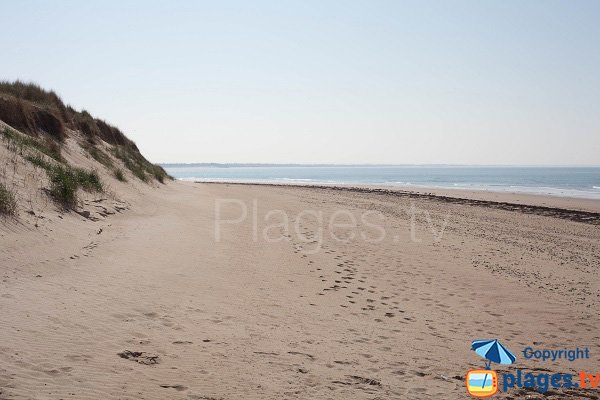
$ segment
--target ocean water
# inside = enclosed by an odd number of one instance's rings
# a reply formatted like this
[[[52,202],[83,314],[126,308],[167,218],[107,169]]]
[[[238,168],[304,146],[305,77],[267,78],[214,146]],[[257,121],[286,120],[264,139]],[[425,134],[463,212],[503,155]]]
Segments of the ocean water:
[[[247,166],[227,165],[217,166],[174,164],[163,165],[168,173],[178,179],[201,181],[214,181],[311,184],[363,184],[382,185],[394,187],[422,187],[541,194],[596,199],[600,199],[600,167],[481,167],[459,166],[270,166]]]

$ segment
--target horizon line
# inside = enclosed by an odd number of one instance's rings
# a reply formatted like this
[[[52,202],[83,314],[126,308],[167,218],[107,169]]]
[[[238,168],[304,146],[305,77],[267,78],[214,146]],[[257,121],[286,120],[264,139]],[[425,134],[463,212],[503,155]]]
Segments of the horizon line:
[[[596,165],[580,164],[481,164],[437,163],[407,164],[379,163],[239,163],[235,162],[229,163],[207,162],[195,162],[187,163],[183,162],[179,163],[175,162],[166,162],[157,164],[163,167],[258,167],[517,167],[540,168],[600,168],[600,164]]]

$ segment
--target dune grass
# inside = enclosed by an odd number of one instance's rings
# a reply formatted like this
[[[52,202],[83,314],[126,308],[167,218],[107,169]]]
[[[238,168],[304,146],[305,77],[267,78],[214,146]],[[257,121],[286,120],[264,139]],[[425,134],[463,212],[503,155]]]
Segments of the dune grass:
[[[113,147],[112,153],[124,163],[126,168],[132,172],[139,179],[147,183],[154,179],[162,183],[171,178],[162,167],[153,164],[144,158],[134,142],[127,138],[123,132],[116,127],[98,118],[93,117],[90,113],[85,110],[78,111],[66,104],[54,91],[46,90],[34,83],[18,81],[0,81],[0,119],[24,134],[16,136],[11,130],[5,136],[11,138],[16,146],[25,147],[33,147],[59,162],[63,162],[58,144],[65,140],[70,129],[80,132],[87,141],[83,146],[94,159],[108,168],[114,170],[113,159],[96,145],[101,140]],[[43,141],[38,139],[40,135],[45,136],[48,140]]]
[[[103,192],[103,186],[97,172],[84,170],[79,168],[75,168],[63,165],[54,165],[51,169],[47,171],[50,182],[50,193],[53,198],[65,206],[71,207],[76,205],[77,201],[77,191],[79,188],[91,192]]]
[[[91,192],[96,192],[100,193],[104,191],[103,185],[99,175],[96,170],[88,170],[79,168],[67,167],[75,176],[79,187],[86,191]]]
[[[16,198],[13,192],[9,189],[2,183],[0,183],[0,214],[7,215],[13,215],[16,213],[17,205]]]
[[[4,129],[2,133],[4,138],[8,141],[8,148],[16,152],[35,166],[45,170],[50,182],[49,194],[63,206],[72,207],[77,204],[77,192],[79,188],[89,192],[103,192],[104,188],[98,173],[94,171],[70,166],[61,155],[59,146],[54,147],[50,139],[46,143],[13,130]],[[8,209],[10,204],[8,195],[3,194]],[[110,159],[105,153],[106,158]]]
[[[33,164],[45,170],[49,179],[50,183],[49,193],[57,202],[67,207],[74,207],[77,203],[77,190],[80,188],[89,192],[104,192],[104,187],[100,178],[96,171],[73,167],[65,164],[48,162],[39,156],[31,156],[27,158]]]
[[[88,146],[87,149],[90,155],[97,161],[109,169],[114,167],[113,161],[112,160],[109,155],[99,148],[95,146]]]
[[[76,175],[72,173],[69,169],[62,166],[57,166],[48,170],[47,170],[50,183],[50,194],[55,200],[66,206],[72,207],[76,205],[77,201],[77,189],[78,187]]]
[[[43,132],[60,141],[65,140],[67,133],[67,128],[81,132],[90,143],[95,143],[99,138],[112,145],[124,145],[137,149],[136,144],[126,137],[122,131],[102,120],[94,117],[85,110],[78,111],[68,105],[53,91],[44,89],[35,83],[18,81],[0,81],[0,119],[22,132],[34,136]]]
[[[64,158],[62,156],[60,146],[54,141],[48,138],[44,140],[24,135],[14,130],[5,127],[2,131],[2,135],[8,142],[8,148],[22,155],[29,149],[34,149],[46,155],[59,162],[64,162]]]
[[[46,90],[34,83],[30,83],[17,80],[13,82],[5,81],[0,81],[0,93],[8,95],[31,102],[39,106],[44,106],[59,110],[59,111],[65,109],[65,105],[57,94],[53,91]]]
[[[155,178],[159,183],[164,183],[166,179],[172,179],[162,167],[151,163],[142,156],[139,152],[133,151],[125,146],[114,146],[112,150],[114,156],[123,162],[126,168],[130,170],[136,177],[144,182],[149,182],[150,179]]]
[[[104,186],[97,171],[71,167],[61,152],[61,145],[67,138],[71,130],[78,131],[84,139],[79,143],[93,159],[108,169],[116,179],[122,182],[128,181],[123,170],[120,166],[120,162],[135,176],[143,182],[149,183],[154,179],[163,184],[166,179],[172,179],[161,166],[152,164],[142,155],[134,142],[129,139],[117,128],[83,110],[79,111],[64,103],[55,92],[46,90],[33,83],[0,81],[0,119],[12,127],[0,129],[0,137],[5,143],[7,148],[27,160],[35,166],[45,171],[50,183],[48,193],[60,204],[71,207],[77,205],[77,190],[81,189],[90,192],[104,192]],[[11,208],[10,193],[4,190],[2,200],[6,205],[7,210]]]
[[[0,119],[15,128],[32,136],[35,136],[41,133],[46,133],[56,140],[61,141],[65,140],[66,129],[67,125],[61,111],[55,109],[45,105],[39,105],[10,93],[3,92],[2,82],[0,82]]]
[[[122,182],[126,182],[127,180],[122,169],[118,168],[116,168],[113,172],[114,177],[119,181]]]
[[[27,161],[31,162],[34,166],[41,168],[47,171],[48,171],[53,168],[54,164],[46,159],[42,154],[38,153],[34,153],[30,154],[26,154],[24,157]]]

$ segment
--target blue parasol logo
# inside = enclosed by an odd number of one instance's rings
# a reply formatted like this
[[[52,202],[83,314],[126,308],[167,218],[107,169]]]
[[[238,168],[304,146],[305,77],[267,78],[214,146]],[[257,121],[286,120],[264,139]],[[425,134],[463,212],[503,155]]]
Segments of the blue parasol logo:
[[[476,340],[472,342],[471,348],[480,356],[486,359],[486,369],[490,369],[491,364],[492,362],[500,364],[513,364],[517,357],[496,339],[493,340]]]

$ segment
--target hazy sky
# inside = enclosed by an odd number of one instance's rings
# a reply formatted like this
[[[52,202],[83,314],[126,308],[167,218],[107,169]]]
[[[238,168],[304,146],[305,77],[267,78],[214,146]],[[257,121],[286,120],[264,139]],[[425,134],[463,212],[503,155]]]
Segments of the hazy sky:
[[[2,33],[0,37],[0,79],[30,80],[57,91],[65,101],[121,127],[153,162],[252,162],[538,164],[600,164],[600,1],[325,1],[95,1],[2,1]]]

